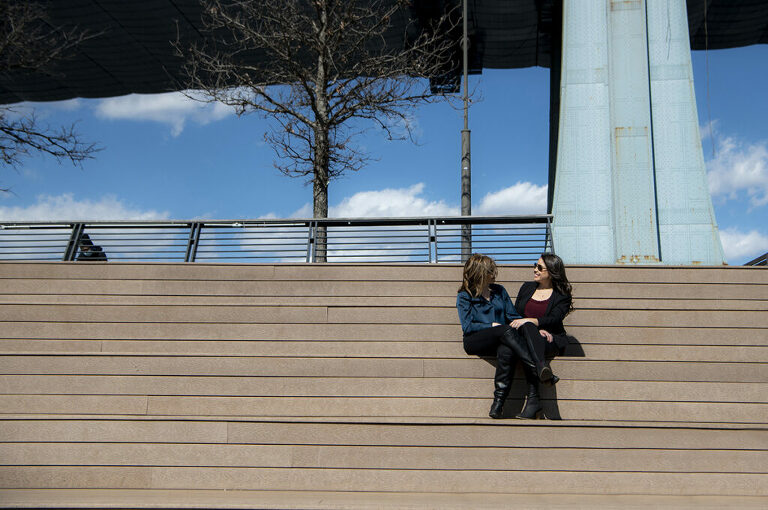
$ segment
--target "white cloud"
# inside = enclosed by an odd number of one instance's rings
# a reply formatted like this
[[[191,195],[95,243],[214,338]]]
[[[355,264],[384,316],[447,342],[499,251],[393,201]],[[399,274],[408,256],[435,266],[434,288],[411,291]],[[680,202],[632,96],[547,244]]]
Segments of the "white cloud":
[[[25,116],[34,113],[39,119],[43,119],[47,117],[53,112],[57,111],[70,112],[80,109],[83,104],[83,100],[79,98],[66,100],[47,102],[31,102],[27,101],[2,107],[4,111],[10,111],[12,115],[19,116]]]
[[[748,232],[743,232],[735,228],[728,228],[720,231],[721,240],[725,254],[727,260],[732,263],[739,263],[736,261],[741,261],[745,262],[762,254],[768,252],[768,236],[761,233],[756,230],[752,230]]]
[[[342,200],[340,204],[330,207],[329,216],[345,218],[360,217],[391,217],[414,216],[450,216],[459,214],[459,208],[447,205],[444,201],[429,201],[421,196],[425,187],[423,183],[419,183],[407,188],[359,192]]]
[[[45,108],[62,111],[74,111],[80,109],[83,104],[83,100],[79,98],[74,98],[67,100],[60,101],[41,103],[31,103],[34,105],[38,105]]]
[[[97,200],[82,199],[78,201],[71,192],[57,196],[43,195],[37,196],[37,202],[31,205],[23,207],[6,207],[0,206],[0,220],[5,221],[88,221],[133,220],[151,220],[168,219],[169,215],[168,211],[143,210],[129,206],[113,195],[106,195]]]
[[[291,218],[309,218],[313,217],[313,212],[312,205],[309,203],[304,204],[304,205],[289,216]],[[269,217],[273,219],[277,218],[277,216],[270,213]]]
[[[730,137],[716,137],[718,150],[715,157],[707,162],[708,172],[709,188],[713,197],[721,196],[725,199],[737,200],[744,192],[748,196],[752,207],[758,207],[768,204],[768,142],[764,141],[752,144],[747,144]]]
[[[519,182],[514,185],[485,195],[476,208],[473,207],[473,215],[515,215],[546,214],[547,198],[547,185],[538,186],[529,182]]]
[[[338,204],[329,208],[329,216],[333,218],[355,218],[419,216],[459,216],[460,209],[441,200],[429,200],[423,197],[426,185],[419,183],[406,188],[390,188],[379,190],[359,192],[345,198]],[[368,245],[362,250],[357,243],[349,243],[349,234],[345,238],[344,227],[336,228],[329,236],[332,245],[328,254],[329,260],[360,261],[377,261],[406,260],[423,261],[431,255],[424,252],[425,246],[414,240],[397,236],[398,227],[389,227],[381,231],[378,236],[367,239]],[[547,187],[519,182],[511,187],[486,195],[475,212],[476,215],[512,215],[545,213]],[[278,251],[282,240],[298,234],[296,229],[275,227],[269,235],[260,235],[258,240],[249,240],[251,250],[254,242],[261,248],[270,244],[275,251],[275,257],[288,257],[287,252]],[[312,218],[312,206],[308,203],[292,213],[289,218]],[[278,215],[270,213],[260,218],[264,219],[277,219]],[[451,260],[451,254],[441,254],[441,261]],[[377,229],[371,228],[368,233],[376,235]],[[303,255],[294,253],[295,258]],[[403,227],[407,232],[410,227]]]
[[[202,125],[222,119],[234,113],[232,109],[220,103],[204,103],[191,99],[180,92],[147,95],[135,94],[101,100],[96,109],[96,115],[106,118],[113,119],[160,122],[171,126],[171,134],[175,137],[181,134],[187,122],[192,121]]]
[[[460,216],[460,207],[447,204],[444,200],[430,201],[422,196],[426,186],[422,182],[406,188],[389,188],[381,190],[362,191],[345,198],[338,204],[329,208],[329,216],[340,218],[373,217],[433,216]],[[546,213],[547,185],[539,186],[529,182],[519,182],[512,186],[485,195],[477,206],[473,207],[473,215],[525,215]],[[312,205],[307,203],[287,217],[292,218],[312,218]],[[279,216],[271,212],[260,218],[277,219]]]

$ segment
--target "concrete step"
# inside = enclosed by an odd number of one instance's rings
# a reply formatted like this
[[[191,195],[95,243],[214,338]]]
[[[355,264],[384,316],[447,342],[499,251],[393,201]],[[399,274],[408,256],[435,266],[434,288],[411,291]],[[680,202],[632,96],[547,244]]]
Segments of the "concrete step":
[[[471,508],[481,510],[509,508],[511,503],[517,508],[577,508],[581,509],[602,508],[633,508],[650,507],[677,510],[719,510],[723,508],[764,508],[764,499],[760,497],[734,496],[689,496],[570,494],[471,493],[425,492],[419,493],[369,492],[224,490],[220,489],[203,490],[121,489],[37,489],[29,490],[7,489],[0,491],[0,507],[7,508],[69,507],[86,508],[119,508],[123,509],[146,508],[193,508],[197,509],[226,508],[248,509],[252,508],[370,510],[404,509],[447,510]]]
[[[270,419],[257,421],[198,419],[182,416],[160,418],[143,416],[112,416],[107,419],[82,415],[65,418],[52,415],[22,418],[3,418],[0,422],[0,442],[59,442],[168,443],[322,445],[509,447],[548,448],[666,449],[685,450],[708,449],[768,451],[768,428],[748,425],[728,428],[707,428],[691,424],[659,424],[648,421],[627,423],[596,421],[509,420],[495,420],[480,418],[462,423],[453,422],[414,420],[396,423],[354,422],[350,421],[336,422],[319,419],[297,421]]]
[[[0,294],[5,299],[13,296],[36,295],[63,295],[84,298],[90,296],[150,296],[246,298],[251,297],[393,297],[428,297],[449,299],[451,305],[455,300],[458,282],[437,280],[428,281],[378,280],[374,286],[367,280],[279,280],[269,279],[231,280],[127,279],[15,278],[5,277]],[[696,283],[614,282],[575,282],[575,300],[580,307],[583,299],[613,300],[650,299],[657,301],[656,306],[663,305],[662,299],[689,300],[701,300],[713,295],[723,300],[765,300],[768,295],[768,282],[736,285],[729,283],[700,282]],[[499,280],[513,297],[524,280]]]
[[[372,341],[242,341],[124,340],[9,340],[0,340],[0,354],[121,355],[227,356],[290,357],[300,353],[302,357],[399,358],[440,358],[467,359],[461,343],[454,341],[428,341],[418,342]],[[722,346],[690,345],[670,346],[666,345],[602,344],[581,343],[569,346],[566,350],[564,357],[587,357],[591,359],[618,360],[630,359],[638,361],[667,361],[674,358],[680,361],[706,361],[768,363],[768,346]]]
[[[252,281],[257,280],[333,280],[346,281],[351,280],[460,281],[462,268],[458,265],[384,264],[274,264],[200,263],[191,264],[169,263],[142,263],[116,262],[105,264],[87,264],[52,262],[4,262],[0,270],[0,278],[62,278],[85,279],[188,280]],[[530,278],[530,269],[519,267],[508,269],[509,278],[519,273],[519,279]]]
[[[434,378],[274,377],[152,376],[110,376],[2,375],[0,379],[0,394],[75,395],[136,395],[255,396],[276,397],[280,396],[385,397],[445,397],[490,398],[492,384],[487,379]],[[563,379],[555,387],[543,386],[541,392],[545,397],[563,400],[639,400],[652,401],[729,402],[768,403],[768,383],[663,382],[645,381],[617,381],[607,385],[602,381],[567,380]],[[519,372],[511,390],[511,396],[524,395],[524,380]]]
[[[158,323],[26,322],[13,321],[2,323],[2,337],[8,339],[93,339],[136,340],[159,339],[182,340],[326,340],[330,338],[340,341],[370,339],[381,341],[412,341],[424,338],[436,341],[461,342],[461,330],[457,324],[387,324],[385,328],[378,324],[262,324]],[[696,327],[598,326],[584,326],[567,324],[568,332],[583,342],[596,342],[640,344],[745,345],[766,345],[766,331],[758,328]]]
[[[431,306],[453,309],[456,301],[455,296],[430,297],[405,295],[397,296],[343,296],[329,295],[307,296],[288,295],[284,296],[244,296],[174,295],[170,296],[106,294],[15,294],[13,295],[0,295],[0,305],[23,305],[27,306],[50,305],[83,305],[156,306],[232,306],[236,307],[253,306],[324,306],[409,307],[420,307],[427,303]],[[662,300],[655,298],[592,298],[580,297],[576,304],[579,310],[655,310],[768,311],[768,299],[713,299],[666,298]]]
[[[563,448],[527,447],[384,446],[193,444],[121,443],[48,443],[0,443],[0,466],[178,466],[211,467],[308,468],[454,470],[545,471],[554,467],[563,471],[582,471],[587,465],[591,471],[636,472],[686,472],[694,465],[696,472],[739,473],[763,473],[768,459],[768,451],[704,449],[688,450]]]
[[[734,328],[714,326],[710,327],[678,327],[636,326],[632,327],[608,326],[581,326],[568,324],[567,329],[569,334],[586,343],[596,343],[603,342],[607,343],[679,345],[689,344],[694,345],[766,345],[766,333],[764,329],[747,327],[741,328]]]
[[[170,305],[142,306],[123,306],[101,305],[82,306],[76,305],[3,305],[0,309],[0,321],[61,322],[150,322],[225,323],[310,323],[327,322],[327,306],[241,306],[237,307],[227,306],[174,306]]]
[[[77,305],[39,305],[7,304],[0,307],[0,321],[49,322],[140,322],[233,323],[289,323],[392,324],[435,324],[454,325],[459,321],[454,307],[415,306],[372,307],[368,306],[239,306],[167,305],[146,306],[92,305],[86,307]],[[684,310],[680,311],[654,310],[612,310],[609,314],[602,310],[577,309],[568,317],[568,325],[636,326],[695,327],[709,324],[734,328],[747,327],[768,329],[768,314],[758,310]]]
[[[757,363],[724,363],[712,361],[702,362],[679,362],[675,360],[659,361],[596,360],[589,358],[563,358],[552,359],[551,366],[554,372],[563,379],[572,379],[614,381],[620,380],[629,381],[752,382],[768,382],[768,371],[765,364]],[[494,372],[490,364],[483,365],[481,360],[462,360],[442,359],[442,360],[424,360],[424,377],[452,375],[456,377],[492,377]]]
[[[460,282],[462,269],[458,264],[425,265],[421,264],[273,264],[200,263],[190,264],[168,263],[139,263],[117,262],[106,264],[85,264],[53,262],[4,262],[0,268],[0,278],[64,278],[87,279],[190,280],[248,281],[253,280],[300,280],[304,281],[325,280],[352,281],[356,280],[433,281]],[[757,284],[766,283],[765,269],[760,267],[622,266],[570,266],[567,272],[571,283],[662,283],[673,282],[680,284],[707,282],[711,284]],[[532,269],[527,266],[501,265],[499,272],[499,282],[520,282],[532,279]]]
[[[107,322],[46,322],[12,321],[3,323],[2,334],[3,339],[101,339],[237,340],[267,340],[274,339],[297,340],[325,340],[330,335],[336,340],[412,341],[416,338],[428,338],[432,341],[461,342],[461,329],[455,324],[350,324],[317,324],[241,323]],[[749,326],[737,328],[721,326],[713,327],[681,327],[607,326],[603,327],[566,324],[569,333],[583,343],[610,343],[720,345],[766,345],[766,330]]]
[[[268,280],[227,281],[217,280],[180,280],[72,279],[64,278],[56,279],[36,278],[22,279],[4,279],[2,295],[40,294],[45,295],[69,295],[74,296],[107,295],[162,296],[249,297],[337,296],[370,297],[434,297],[455,298],[459,284],[455,282],[437,281],[378,281],[374,286],[367,281],[346,281],[328,280],[324,281]],[[516,289],[521,283],[513,283]]]
[[[424,358],[320,358],[179,356],[69,355],[52,356],[40,355],[8,355],[0,358],[0,374],[76,375],[80,374],[101,375],[163,375],[325,377],[383,377],[387,378],[410,377],[450,377],[491,379],[496,369],[490,362],[480,358],[452,359]],[[660,381],[725,382],[768,382],[768,365],[761,363],[597,360],[589,358],[556,358],[551,363],[553,370],[563,379],[614,381]]]
[[[454,491],[504,493],[512,487],[517,490],[524,488],[531,493],[586,494],[591,493],[614,494],[767,496],[768,482],[764,474],[738,473],[680,473],[658,472],[631,473],[547,470],[543,471],[501,471],[349,469],[265,468],[192,467],[128,467],[106,466],[91,467],[47,466],[0,467],[0,488],[119,488],[268,490],[442,492]]]
[[[36,322],[13,321],[2,323],[2,334],[3,338],[47,339],[66,338],[93,339],[182,339],[235,340],[272,339],[299,340],[358,340],[365,339],[411,341],[427,336],[438,339],[450,339],[461,342],[461,328],[456,324],[437,325],[407,324],[391,324],[384,327],[377,324],[291,324],[269,323],[264,324],[158,323],[141,322],[133,323],[66,322]]]
[[[195,417],[220,416],[264,417],[306,417],[310,416],[333,417],[453,417],[468,418],[486,415],[492,398],[430,397],[250,397],[83,395],[24,395],[0,395],[0,414],[34,413],[39,414],[88,414],[153,415],[157,416],[184,415]],[[558,399],[543,399],[544,411],[549,418],[569,420],[599,420],[760,424],[768,423],[768,406],[760,403],[746,403],[586,400]],[[519,399],[509,398],[505,407],[505,416],[512,417],[523,407],[522,394]]]

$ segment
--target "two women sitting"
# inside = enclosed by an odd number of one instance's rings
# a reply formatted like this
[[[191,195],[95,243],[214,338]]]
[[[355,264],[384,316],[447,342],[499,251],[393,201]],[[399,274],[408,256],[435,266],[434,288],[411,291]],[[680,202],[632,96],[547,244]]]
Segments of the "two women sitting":
[[[528,389],[524,407],[515,417],[526,419],[539,417],[543,410],[539,395],[539,382],[555,384],[559,379],[544,362],[546,358],[562,353],[568,343],[562,319],[572,310],[572,288],[568,282],[562,260],[554,254],[544,252],[534,266],[534,279],[521,285],[514,306],[504,286],[495,283],[497,268],[492,258],[481,254],[473,254],[465,263],[462,283],[458,292],[456,304],[463,332],[463,346],[468,355],[497,356],[494,397],[489,413],[492,418],[501,418],[505,401],[509,393],[518,359],[522,364]]]

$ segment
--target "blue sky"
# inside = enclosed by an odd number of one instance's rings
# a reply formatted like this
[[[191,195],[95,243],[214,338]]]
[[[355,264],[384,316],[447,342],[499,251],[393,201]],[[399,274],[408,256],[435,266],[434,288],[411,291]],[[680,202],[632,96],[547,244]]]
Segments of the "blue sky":
[[[254,114],[238,118],[222,105],[202,105],[175,94],[102,99],[77,99],[63,102],[29,105],[50,125],[78,122],[78,129],[85,139],[98,142],[105,149],[80,169],[42,157],[28,158],[18,170],[0,168],[0,185],[12,191],[0,195],[0,220],[160,219],[241,219],[263,217],[311,217],[311,189],[304,181],[283,176],[273,167],[274,153],[262,140],[269,121]],[[768,44],[736,49],[693,53],[693,61],[699,118],[712,195],[726,256],[731,264],[739,264],[768,251],[768,102]],[[540,68],[516,70],[487,70],[469,82],[476,95],[469,114],[472,136],[473,214],[524,214],[545,212],[548,156],[548,106],[549,70]],[[358,141],[375,159],[363,170],[330,183],[329,198],[332,217],[458,214],[461,113],[460,102],[423,105],[412,118],[418,144],[386,140],[382,133],[372,129]]]

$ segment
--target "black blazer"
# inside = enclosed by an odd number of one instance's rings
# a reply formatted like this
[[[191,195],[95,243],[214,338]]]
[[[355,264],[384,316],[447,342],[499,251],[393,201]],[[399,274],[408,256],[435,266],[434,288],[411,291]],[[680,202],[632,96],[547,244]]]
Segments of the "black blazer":
[[[539,325],[539,329],[544,329],[553,335],[553,342],[557,345],[558,349],[561,353],[569,343],[565,329],[563,325],[563,320],[569,311],[572,300],[572,298],[559,293],[554,288],[544,316],[538,318]],[[521,287],[518,293],[515,303],[515,307],[518,312],[524,316],[525,306],[534,293],[537,287],[536,282],[526,282]]]

